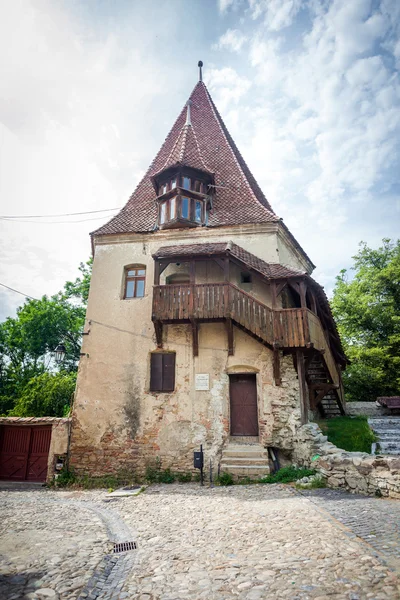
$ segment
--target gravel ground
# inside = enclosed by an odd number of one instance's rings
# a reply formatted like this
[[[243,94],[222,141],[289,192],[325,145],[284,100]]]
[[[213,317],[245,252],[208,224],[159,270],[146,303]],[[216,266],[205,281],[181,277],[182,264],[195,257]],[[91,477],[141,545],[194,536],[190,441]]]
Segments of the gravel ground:
[[[395,546],[399,547],[398,530],[394,530],[388,554],[377,542],[373,547],[355,535],[368,536],[357,522],[357,509],[364,523],[371,505],[370,521],[374,532],[380,529],[379,515],[399,515],[396,502],[361,498],[363,507],[348,495],[335,499],[330,490],[322,490],[314,496],[299,494],[286,486],[237,486],[229,488],[201,488],[196,484],[151,486],[137,497],[123,498],[110,502],[105,491],[83,492],[50,491],[41,489],[32,491],[0,491],[0,600],[87,599],[121,600],[133,598],[141,600],[216,599],[237,598],[241,600],[276,599],[283,598],[325,600],[338,599],[359,600],[366,599],[379,600],[400,598],[400,583],[396,574],[388,568],[385,559],[393,559]],[[111,554],[113,542],[136,541],[138,549],[122,554]],[[385,535],[393,531],[386,524]],[[389,563],[395,570],[399,563]]]

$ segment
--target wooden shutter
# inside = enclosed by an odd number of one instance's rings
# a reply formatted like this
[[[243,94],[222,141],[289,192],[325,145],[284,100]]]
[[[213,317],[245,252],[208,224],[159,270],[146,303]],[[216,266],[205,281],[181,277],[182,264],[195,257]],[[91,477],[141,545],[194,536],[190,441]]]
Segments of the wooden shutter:
[[[175,383],[175,353],[166,353],[162,355],[163,359],[163,391],[174,391]]]
[[[150,391],[162,391],[166,392],[170,391],[174,391],[175,385],[175,353],[162,353],[158,352],[151,354]]]
[[[163,354],[159,353],[151,353],[151,362],[150,385],[150,391],[163,391],[163,379],[162,375],[163,371]]]

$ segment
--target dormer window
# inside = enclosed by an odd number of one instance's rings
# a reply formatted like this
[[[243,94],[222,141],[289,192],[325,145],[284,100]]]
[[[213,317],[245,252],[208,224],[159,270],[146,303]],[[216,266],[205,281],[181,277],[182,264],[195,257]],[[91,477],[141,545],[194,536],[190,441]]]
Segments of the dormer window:
[[[211,206],[211,197],[212,191],[208,191],[213,179],[212,174],[189,167],[183,167],[177,164],[177,168],[168,168],[154,178],[153,184],[157,193],[158,214],[157,223],[160,228],[196,227],[207,224],[208,215],[207,211]]]
[[[181,202],[181,214],[182,218],[187,219],[189,219],[189,198],[187,197],[182,197]]]
[[[173,220],[176,218],[176,197],[172,197],[169,202],[170,208],[170,219]]]
[[[202,208],[203,202],[196,200],[195,203],[195,221],[199,223],[203,222],[202,221]]]

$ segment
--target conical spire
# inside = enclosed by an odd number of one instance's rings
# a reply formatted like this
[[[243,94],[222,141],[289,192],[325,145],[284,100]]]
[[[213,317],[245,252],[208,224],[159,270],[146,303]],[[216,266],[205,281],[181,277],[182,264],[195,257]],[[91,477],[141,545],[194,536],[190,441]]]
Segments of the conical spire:
[[[219,114],[204,83],[200,80],[196,85],[190,97],[190,105],[185,105],[152,164],[123,209],[111,221],[94,232],[95,235],[153,231],[157,220],[157,208],[155,202],[154,177],[166,168],[179,163],[214,174],[215,188],[212,211],[209,216],[207,227],[213,227],[252,223],[275,222],[279,221],[243,159]]]
[[[202,156],[194,128],[191,121],[191,108],[192,102],[190,98],[186,104],[186,120],[167,159],[159,172],[163,171],[168,168],[177,165],[183,165],[207,172],[212,173],[211,169],[207,167]]]

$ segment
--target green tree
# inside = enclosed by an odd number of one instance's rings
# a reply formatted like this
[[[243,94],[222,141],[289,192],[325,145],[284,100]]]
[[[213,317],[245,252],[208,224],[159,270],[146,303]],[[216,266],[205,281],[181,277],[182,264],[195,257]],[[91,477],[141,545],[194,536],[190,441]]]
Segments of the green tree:
[[[27,406],[31,411],[36,405],[41,417],[45,406],[49,416],[63,416],[64,406],[69,404],[71,383],[75,377],[68,379],[68,374],[76,372],[80,354],[81,338],[84,323],[90,280],[92,259],[85,264],[81,263],[80,270],[82,275],[73,282],[66,282],[62,291],[51,297],[44,296],[39,300],[27,299],[23,305],[19,307],[15,318],[7,318],[0,326],[0,415],[12,414],[26,417]],[[60,342],[66,347],[66,356],[62,365],[56,365],[52,353]],[[32,398],[39,388],[37,386],[45,383],[47,397],[41,402]],[[54,402],[54,411],[51,407],[46,398],[52,398]],[[65,394],[64,401],[59,400],[61,393]],[[40,379],[45,375],[52,376],[46,378]]]
[[[374,400],[381,395],[400,395],[400,240],[394,241],[384,239],[381,247],[375,250],[370,248],[364,243],[360,243],[360,250],[354,258],[354,277],[350,280],[346,270],[342,270],[336,281],[332,303],[333,312],[347,353],[351,362],[344,374],[343,381],[348,400]]]
[[[38,417],[45,416],[54,416],[58,417],[67,415],[69,411],[76,383],[76,373],[71,373],[62,372],[54,373],[44,372],[42,374],[32,377],[24,387],[14,407],[9,413],[10,416],[19,416],[23,417],[34,416]]]

